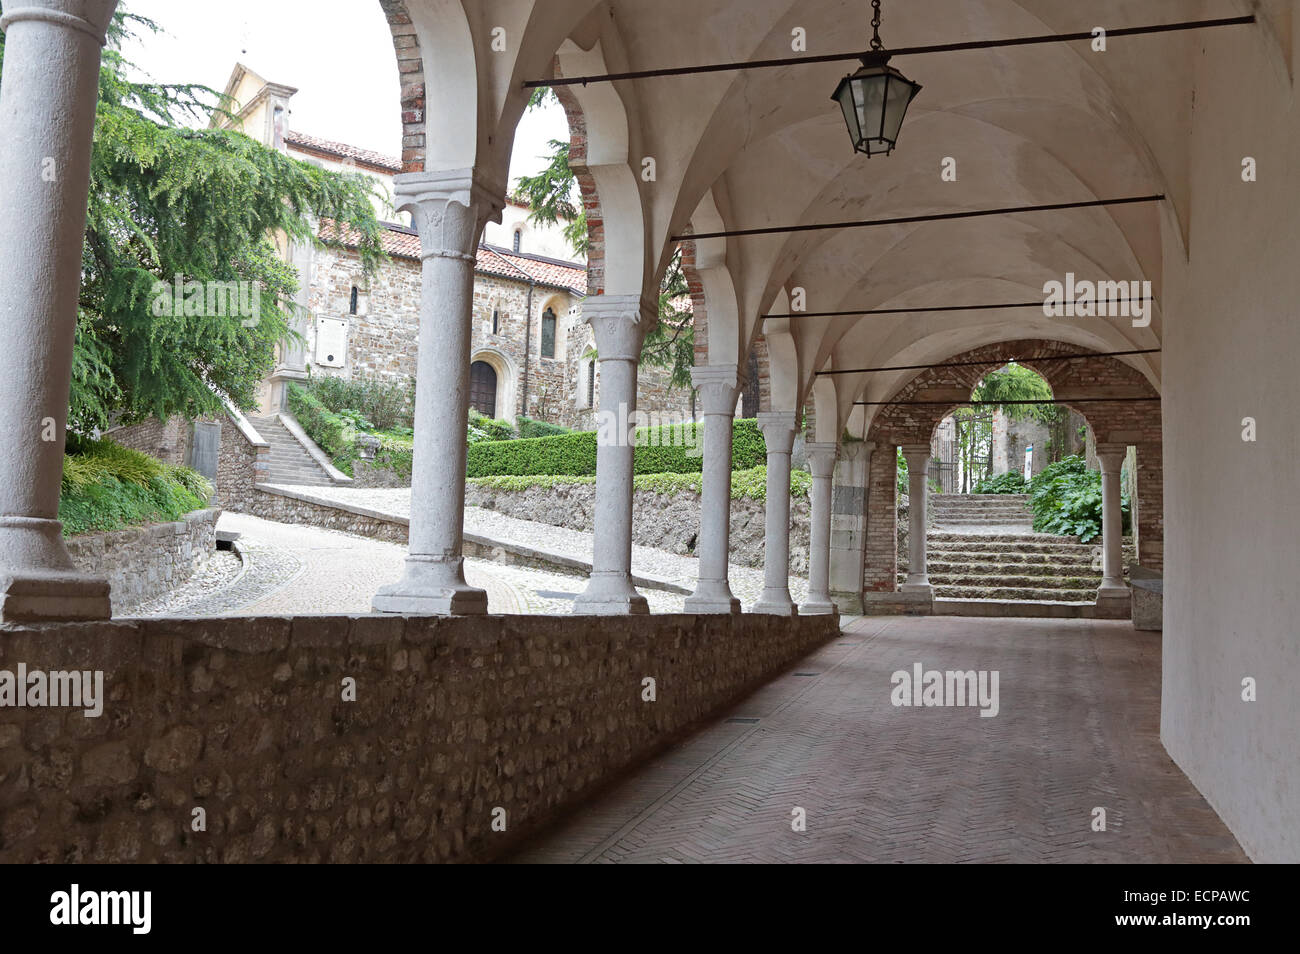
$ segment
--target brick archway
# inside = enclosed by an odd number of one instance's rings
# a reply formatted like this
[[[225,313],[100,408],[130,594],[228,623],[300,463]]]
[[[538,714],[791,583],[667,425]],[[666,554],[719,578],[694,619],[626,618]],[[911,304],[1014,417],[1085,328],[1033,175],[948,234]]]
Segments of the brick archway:
[[[1014,359],[1040,374],[1048,382],[1057,398],[1086,418],[1098,442],[1131,445],[1137,447],[1137,496],[1133,522],[1140,563],[1153,569],[1163,569],[1163,481],[1162,418],[1160,401],[1094,400],[1108,398],[1160,398],[1159,394],[1139,371],[1115,358],[1098,356],[1080,360],[1053,360],[1056,356],[1086,353],[1088,349],[1062,342],[1039,339],[1025,339],[989,345],[952,356],[944,361],[962,366],[933,367],[920,372],[890,395],[889,401],[943,401],[934,405],[891,405],[883,406],[870,425],[867,439],[874,443],[869,480],[864,591],[890,592],[896,589],[897,561],[895,447],[906,444],[929,444],[939,421],[969,400],[970,393],[983,377]],[[1070,398],[1089,398],[1086,403],[1070,404]]]
[[[423,62],[417,33],[404,0],[378,0],[391,30],[400,75],[402,123],[403,127],[402,160],[402,173],[416,173],[425,171],[426,93]]]

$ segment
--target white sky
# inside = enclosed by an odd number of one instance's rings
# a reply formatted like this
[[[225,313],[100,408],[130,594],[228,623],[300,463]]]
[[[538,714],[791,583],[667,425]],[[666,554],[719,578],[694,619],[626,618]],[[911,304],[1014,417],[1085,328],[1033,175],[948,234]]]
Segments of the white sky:
[[[223,0],[219,5],[183,0],[123,0],[123,8],[156,21],[166,31],[126,46],[124,55],[156,81],[198,83],[222,92],[236,63],[241,61],[268,80],[299,89],[292,101],[291,129],[399,157],[402,150],[398,75],[389,28],[375,0]],[[539,171],[548,140],[569,138],[562,108],[554,104],[526,115],[518,128],[510,179]]]

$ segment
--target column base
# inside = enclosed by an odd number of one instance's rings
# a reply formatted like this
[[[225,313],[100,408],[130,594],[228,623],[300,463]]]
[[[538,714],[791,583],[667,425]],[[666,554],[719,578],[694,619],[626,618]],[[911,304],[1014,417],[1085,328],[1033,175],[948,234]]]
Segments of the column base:
[[[483,615],[487,613],[487,591],[472,587],[465,581],[463,573],[463,559],[459,557],[451,561],[437,560],[428,557],[410,556],[407,560],[403,578],[396,583],[381,588],[372,601],[372,608],[375,612],[396,614],[450,616]]]
[[[106,620],[111,618],[110,586],[107,580],[71,571],[51,571],[47,573],[24,572],[14,573],[0,572],[0,623]]]
[[[575,599],[573,612],[577,615],[649,615],[649,609],[647,599],[637,592],[628,574],[622,573],[597,572],[592,574],[587,589]]]
[[[799,606],[793,602],[788,592],[770,591],[765,590],[760,599],[749,611],[753,614],[760,614],[795,617],[799,615]]]
[[[1127,618],[1131,617],[1132,594],[1127,586],[1102,583],[1098,590],[1096,600],[1098,618]]]
[[[899,592],[905,596],[910,598],[921,599],[934,599],[934,593],[933,585],[928,582],[906,582],[899,586]]]
[[[816,598],[808,599],[798,605],[798,616],[839,615],[839,608],[829,599]]]
[[[831,598],[836,608],[841,614],[852,615],[865,615],[865,607],[862,592],[841,592],[837,591],[831,593]]]
[[[684,612],[696,614],[741,614],[741,605],[739,600],[733,596],[727,581],[711,580],[702,580],[698,582],[696,591],[684,601]]]

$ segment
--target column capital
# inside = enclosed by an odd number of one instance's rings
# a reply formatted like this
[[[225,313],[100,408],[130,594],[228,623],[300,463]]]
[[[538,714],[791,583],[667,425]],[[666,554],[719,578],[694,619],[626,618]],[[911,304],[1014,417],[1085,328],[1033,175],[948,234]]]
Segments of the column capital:
[[[7,31],[14,23],[28,21],[42,22],[78,31],[91,37],[101,46],[105,45],[107,29],[118,4],[118,0],[6,0],[0,22],[0,31]]]
[[[1098,443],[1096,447],[1097,456],[1103,473],[1117,472],[1121,469],[1128,450],[1127,445],[1112,443]]]
[[[807,442],[804,447],[807,454],[812,475],[816,478],[829,478],[833,476],[835,465],[839,455],[840,444],[834,442]]]
[[[930,444],[907,444],[901,445],[901,449],[910,471],[914,466],[914,461],[918,464],[928,464],[929,460],[932,455],[932,448]]]
[[[796,411],[767,411],[758,413],[757,424],[764,436],[768,453],[788,454],[792,452],[797,422]]]
[[[620,360],[638,361],[646,334],[657,324],[657,302],[645,296],[631,295],[596,295],[583,300],[581,304],[583,319],[593,328],[599,361]]]
[[[421,259],[446,258],[475,261],[478,243],[484,226],[488,221],[499,221],[504,204],[504,190],[489,182],[470,169],[399,174],[394,179],[397,210],[411,212],[414,227],[421,239]]]
[[[706,415],[715,414],[733,416],[735,412],[737,395],[741,385],[741,380],[737,365],[708,365],[691,368],[691,382],[698,389],[702,405],[702,413]]]

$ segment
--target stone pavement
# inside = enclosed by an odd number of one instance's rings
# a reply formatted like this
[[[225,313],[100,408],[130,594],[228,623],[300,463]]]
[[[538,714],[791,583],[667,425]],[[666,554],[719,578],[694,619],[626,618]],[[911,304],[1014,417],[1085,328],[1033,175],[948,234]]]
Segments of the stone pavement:
[[[371,598],[380,587],[401,577],[406,546],[326,529],[270,521],[248,515],[224,513],[217,527],[239,533],[246,564],[237,572],[201,575],[166,597],[144,606],[136,616],[237,616],[327,613],[369,613]],[[588,583],[585,576],[468,558],[465,562],[467,581],[488,591],[489,611],[495,614],[571,614],[572,600]],[[644,588],[652,613],[682,613],[684,595]],[[590,535],[523,521],[514,520],[533,540],[567,533],[590,540]],[[762,591],[761,573],[736,589],[745,606],[753,603]],[[803,595],[807,581],[791,578],[796,598]],[[686,560],[660,551],[650,551],[673,560]]]
[[[593,533],[511,517],[493,510],[466,506],[464,532],[484,539],[558,554],[590,565],[593,547]],[[312,498],[403,520],[410,519],[411,488],[371,488],[286,486],[282,489],[308,495]],[[637,576],[676,584],[688,592],[693,591],[698,575],[698,559],[649,547],[633,546],[632,569]],[[762,569],[732,565],[729,572],[733,593],[746,609],[757,601],[764,587]],[[792,597],[797,604],[806,595],[807,580],[791,575],[789,582]],[[675,602],[677,610],[656,610],[652,602],[651,610],[680,612],[681,598]],[[650,599],[654,589],[644,586],[641,591]]]
[[[1165,753],[1158,740],[1161,635],[1135,632],[1126,621],[914,618],[861,618],[847,625],[844,637],[808,657],[721,717],[576,811],[567,821],[531,840],[512,860],[519,862],[1245,862],[1246,858],[1227,829]],[[918,664],[937,670],[998,670],[999,715],[983,719],[976,708],[904,708],[891,705],[891,674]],[[1093,832],[1093,809],[1106,809],[1106,831]],[[806,810],[806,831],[792,830],[795,808]]]

